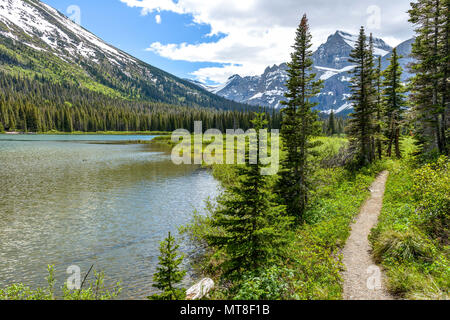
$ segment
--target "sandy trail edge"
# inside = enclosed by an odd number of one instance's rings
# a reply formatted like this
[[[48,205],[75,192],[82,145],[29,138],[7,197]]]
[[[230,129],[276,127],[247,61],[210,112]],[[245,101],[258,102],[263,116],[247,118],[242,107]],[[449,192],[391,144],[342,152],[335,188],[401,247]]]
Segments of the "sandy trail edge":
[[[351,234],[342,253],[343,255],[343,262],[346,268],[342,275],[344,280],[344,300],[391,300],[395,298],[390,295],[384,286],[384,281],[381,269],[376,266],[371,254],[371,247],[368,238],[372,228],[376,226],[381,211],[386,182],[389,174],[387,171],[383,171],[376,179],[370,188],[371,196],[362,207],[359,215],[352,226]]]

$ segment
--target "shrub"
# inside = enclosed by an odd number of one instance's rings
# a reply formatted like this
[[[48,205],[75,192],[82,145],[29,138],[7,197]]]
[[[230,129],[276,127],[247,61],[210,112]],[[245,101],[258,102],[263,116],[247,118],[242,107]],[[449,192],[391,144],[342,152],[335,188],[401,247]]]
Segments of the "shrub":
[[[213,227],[209,217],[196,216],[192,224],[183,229],[186,235],[204,250],[199,250],[201,257],[201,271],[216,280],[218,287],[212,294],[212,299],[300,299],[337,300],[342,298],[342,280],[340,272],[343,268],[339,253],[350,233],[350,225],[354,217],[359,213],[361,205],[369,194],[369,187],[378,173],[386,168],[385,162],[377,162],[366,168],[353,172],[341,167],[327,168],[318,168],[314,173],[314,184],[316,188],[311,194],[309,205],[305,214],[305,224],[298,226],[288,238],[289,244],[282,255],[284,259],[276,263],[273,268],[265,269],[243,275],[245,281],[223,281],[217,267],[226,258],[226,253],[215,247],[208,246],[207,235],[212,232],[221,232]],[[315,162],[319,163],[323,158],[334,153],[337,149],[333,151],[326,142],[321,145]],[[227,169],[220,166],[213,166],[213,170],[219,178],[227,176]],[[228,188],[234,185],[236,178],[227,179],[223,187]],[[215,212],[212,206],[210,211]]]
[[[434,238],[438,238],[442,242],[448,244],[449,229],[450,221],[450,175],[448,170],[449,164],[448,158],[442,156],[434,163],[428,164],[415,171],[413,178],[414,183],[412,188],[413,198],[416,204],[418,212],[424,226]]]
[[[393,259],[399,261],[409,261],[432,262],[436,255],[436,250],[430,240],[425,237],[416,227],[405,232],[389,230],[381,234],[377,241],[377,244],[374,250],[374,255],[378,262],[386,259]]]
[[[290,284],[290,281],[293,277],[294,272],[286,268],[279,268],[274,266],[266,270],[262,270],[255,272],[244,274],[242,282],[239,287],[237,292],[234,297],[235,300],[281,300],[298,299],[298,297]]]
[[[394,293],[408,299],[447,299],[450,279],[448,233],[450,184],[448,169],[448,158],[442,157],[435,162],[424,165],[410,157],[402,161],[390,163],[390,172],[378,226],[373,229],[370,237],[375,258],[381,263],[387,271],[389,289]]]
[[[23,284],[14,284],[4,289],[0,289],[0,300],[55,300],[59,299],[55,295],[55,289],[54,266],[48,266],[48,275],[47,280],[48,286],[45,288],[39,288],[34,290]],[[121,292],[120,283],[118,283],[110,290],[105,288],[104,281],[104,274],[94,271],[95,279],[89,283],[87,289],[80,288],[79,290],[69,290],[66,283],[62,289],[63,293],[61,300],[111,300],[116,298]]]

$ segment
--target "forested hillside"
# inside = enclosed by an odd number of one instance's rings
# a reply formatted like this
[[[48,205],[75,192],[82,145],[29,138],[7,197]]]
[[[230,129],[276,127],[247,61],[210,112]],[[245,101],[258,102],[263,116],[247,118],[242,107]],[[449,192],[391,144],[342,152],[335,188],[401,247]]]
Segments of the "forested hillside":
[[[39,1],[25,1],[21,0],[7,1],[2,0],[0,8],[0,69],[2,81],[0,125],[7,130],[44,131],[55,129],[63,131],[130,130],[171,130],[181,125],[189,129],[190,119],[216,121],[220,127],[227,122],[227,111],[237,111],[236,122],[243,114],[238,113],[257,109],[222,98],[139,60],[105,43],[52,8]]]
[[[66,132],[80,131],[85,132],[108,131],[172,131],[182,127],[193,131],[194,121],[203,121],[204,128],[218,128],[223,130],[237,126],[247,129],[250,125],[251,112],[225,110],[209,108],[175,106],[160,102],[135,101],[114,97],[66,83],[54,82],[43,76],[37,76],[29,77],[21,75],[11,75],[0,71],[0,130],[32,132],[44,132],[54,130]],[[278,127],[279,116],[274,112],[272,125]]]

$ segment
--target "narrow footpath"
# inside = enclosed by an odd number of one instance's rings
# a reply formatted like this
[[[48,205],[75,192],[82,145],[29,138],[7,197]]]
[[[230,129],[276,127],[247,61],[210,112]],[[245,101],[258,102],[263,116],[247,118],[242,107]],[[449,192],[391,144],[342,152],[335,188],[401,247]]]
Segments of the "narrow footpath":
[[[376,226],[381,211],[386,182],[389,174],[387,171],[383,171],[377,178],[370,188],[371,196],[364,204],[359,215],[356,219],[355,223],[351,226],[352,230],[349,238],[343,251],[343,260],[346,270],[343,274],[344,284],[344,300],[391,300],[395,298],[390,295],[384,286],[384,280],[382,270],[374,263],[371,253],[371,247],[368,238],[372,228]]]

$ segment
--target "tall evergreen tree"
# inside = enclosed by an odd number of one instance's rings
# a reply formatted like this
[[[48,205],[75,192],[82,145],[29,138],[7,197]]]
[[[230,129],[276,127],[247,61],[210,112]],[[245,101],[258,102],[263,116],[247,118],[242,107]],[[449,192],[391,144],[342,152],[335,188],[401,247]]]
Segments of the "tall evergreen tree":
[[[374,160],[374,112],[375,107],[374,98],[375,96],[373,82],[374,78],[373,61],[373,55],[372,48],[368,45],[364,27],[361,27],[359,37],[355,47],[350,55],[351,59],[349,61],[356,65],[352,72],[353,76],[351,85],[352,95],[350,99],[353,103],[354,111],[350,116],[348,132],[350,137],[351,146],[356,155],[356,159],[360,165],[366,165],[370,163]]]
[[[157,269],[157,271],[153,277],[155,284],[152,286],[162,291],[162,293],[150,296],[149,299],[154,300],[183,300],[185,297],[185,291],[176,287],[182,280],[187,272],[179,269],[184,257],[178,253],[179,246],[175,241],[170,232],[169,232],[168,236],[160,245],[160,250],[159,263]]]
[[[412,56],[415,60],[412,66],[412,71],[416,74],[412,81],[412,92],[410,97],[413,107],[413,116],[415,121],[416,133],[422,152],[428,152],[435,148],[442,154],[448,154],[448,123],[450,115],[448,78],[449,74],[449,39],[448,35],[449,29],[449,0],[420,0],[411,4],[412,8],[409,10],[410,20],[416,27],[416,39],[413,45]]]
[[[450,0],[442,0],[442,13],[440,18],[442,31],[440,33],[439,43],[441,43],[440,66],[441,64],[440,90],[442,94],[441,97],[441,107],[440,116],[441,126],[442,148],[443,153],[450,156],[450,87],[449,83],[450,73],[450,36],[449,38],[450,30]]]
[[[379,160],[381,160],[383,154],[382,143],[383,139],[382,128],[384,122],[383,119],[384,110],[383,112],[382,93],[382,84],[381,57],[378,57],[377,66],[376,65],[375,76],[376,100],[376,123],[375,127],[376,147],[376,152]]]
[[[371,123],[370,129],[371,133],[370,156],[372,162],[376,159],[376,134],[377,124],[376,120],[377,102],[377,89],[376,85],[377,79],[377,69],[375,64],[374,47],[374,43],[373,34],[371,33],[369,38],[368,67],[368,73],[370,78],[368,91],[369,93],[369,99],[368,101],[370,110],[372,110]]]
[[[320,132],[320,126],[316,112],[311,109],[318,104],[311,102],[311,98],[319,94],[323,82],[315,80],[316,75],[312,71],[311,35],[306,15],[304,15],[296,32],[295,43],[293,47],[294,51],[291,55],[291,61],[288,65],[288,80],[286,85],[288,90],[285,96],[288,100],[281,103],[286,106],[282,111],[282,122],[281,131],[286,157],[282,160],[278,191],[282,202],[287,208],[287,213],[296,218],[297,222],[301,222],[308,202],[308,195],[311,189],[309,178],[312,165],[309,160],[312,150],[315,145],[311,142],[311,138]]]
[[[235,185],[227,189],[218,202],[218,207],[212,216],[212,224],[218,231],[208,236],[208,240],[211,245],[224,249],[227,256],[221,267],[226,278],[239,278],[243,271],[253,271],[268,266],[276,260],[285,241],[286,232],[291,221],[284,213],[284,207],[276,203],[269,182],[272,177],[261,174],[261,169],[265,167],[261,162],[259,157],[260,141],[260,130],[268,123],[263,120],[263,114],[258,114],[252,122],[256,131],[254,133],[257,149],[256,153],[247,154],[246,164],[237,168],[238,178]]]
[[[402,115],[406,104],[406,96],[404,95],[405,89],[401,81],[402,69],[399,63],[400,56],[397,55],[397,50],[394,48],[391,58],[389,58],[390,64],[383,73],[384,78],[383,82],[382,101],[383,99],[385,121],[388,126],[386,131],[386,135],[388,139],[387,144],[387,154],[390,158],[392,155],[392,149],[394,145],[396,157],[401,158],[401,153],[399,141],[400,137],[400,126],[403,119]]]

